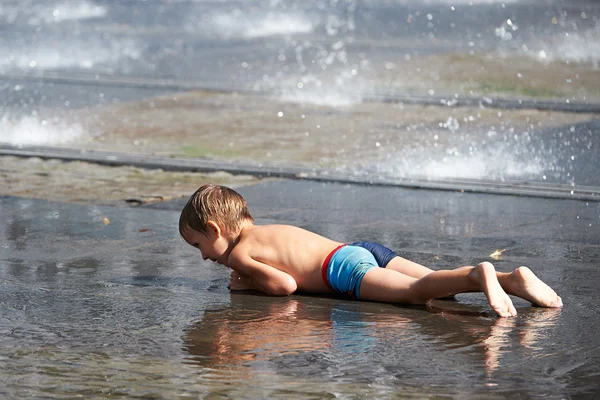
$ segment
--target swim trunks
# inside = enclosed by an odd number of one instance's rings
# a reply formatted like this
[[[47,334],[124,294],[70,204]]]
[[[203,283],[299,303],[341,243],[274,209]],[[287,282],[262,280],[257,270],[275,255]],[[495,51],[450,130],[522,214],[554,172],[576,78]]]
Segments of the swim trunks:
[[[347,245],[341,245],[332,251],[325,260],[322,267],[322,277],[327,286],[333,291],[348,294],[355,298],[360,298],[360,286],[363,278],[367,271],[373,268],[378,267],[378,263],[372,253],[363,247]]]
[[[349,245],[362,247],[366,249],[372,253],[379,267],[385,268],[392,259],[398,255],[395,252],[388,248],[378,243],[374,242],[356,242]]]

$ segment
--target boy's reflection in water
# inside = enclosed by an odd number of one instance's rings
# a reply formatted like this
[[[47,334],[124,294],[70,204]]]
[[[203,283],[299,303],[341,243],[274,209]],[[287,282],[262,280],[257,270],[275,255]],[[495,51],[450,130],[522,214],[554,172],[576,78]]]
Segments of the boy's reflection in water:
[[[383,362],[388,365],[405,363],[406,369],[428,368],[425,362],[421,363],[409,355],[422,352],[434,352],[447,360],[461,356],[460,365],[468,364],[470,369],[482,369],[490,379],[503,362],[503,355],[518,348],[535,351],[537,341],[545,336],[545,331],[553,326],[560,309],[534,309],[522,318],[496,318],[468,308],[454,302],[435,303],[426,312],[420,307],[399,307],[392,305],[366,302],[342,301],[332,298],[314,298],[307,296],[284,299],[231,293],[231,306],[224,309],[206,312],[202,319],[189,328],[184,338],[186,349],[195,363],[207,368],[240,370],[249,369],[245,372],[252,376],[252,362],[282,360],[283,369],[277,371],[286,375],[286,367],[292,373],[301,361],[292,355],[304,355],[315,360],[324,357],[330,360],[338,359],[345,364],[365,359],[368,366]],[[445,350],[461,349],[467,350],[459,353],[451,351],[443,354]],[[262,363],[257,369],[264,370],[266,364]],[[293,356],[286,362],[287,356]]]

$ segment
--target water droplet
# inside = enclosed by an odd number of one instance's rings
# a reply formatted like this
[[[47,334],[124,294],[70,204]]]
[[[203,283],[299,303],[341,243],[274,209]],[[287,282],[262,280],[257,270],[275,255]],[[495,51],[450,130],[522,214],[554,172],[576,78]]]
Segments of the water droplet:
[[[436,92],[432,89],[431,89],[428,91],[429,95],[434,95],[435,93]]]
[[[427,16],[426,16],[429,21],[431,21],[433,19],[433,15],[431,14],[427,14]]]
[[[553,25],[554,24],[558,24],[558,21],[556,17],[553,17],[551,21]]]
[[[452,117],[448,117],[448,118],[444,124],[442,126],[447,128],[452,132],[453,132],[457,131],[460,127],[459,123],[456,119]]]
[[[283,116],[283,112],[281,111],[280,111],[277,113],[278,117],[282,117]]]

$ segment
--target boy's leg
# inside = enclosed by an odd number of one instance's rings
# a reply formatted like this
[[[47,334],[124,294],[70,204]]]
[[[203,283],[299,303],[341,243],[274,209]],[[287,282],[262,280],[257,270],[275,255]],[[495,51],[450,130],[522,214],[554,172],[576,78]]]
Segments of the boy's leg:
[[[501,286],[506,293],[520,297],[528,301],[537,306],[544,307],[562,307],[562,301],[552,289],[542,281],[528,268],[522,266],[510,273],[502,272],[495,272]],[[390,269],[415,278],[421,278],[434,271],[424,266],[398,256],[396,256],[387,264],[386,269]]]
[[[493,265],[485,261],[475,267],[463,267],[453,270],[434,271],[419,279],[414,278],[395,271],[384,268],[372,268],[365,274],[360,287],[360,298],[366,300],[389,302],[417,304],[424,304],[433,299],[444,297],[463,292],[481,291],[485,293],[491,306],[497,314],[504,317],[516,315],[516,311],[510,299],[499,283]]]
[[[434,271],[433,270],[424,266],[399,256],[397,256],[390,260],[384,268],[393,270],[417,279],[421,278]]]

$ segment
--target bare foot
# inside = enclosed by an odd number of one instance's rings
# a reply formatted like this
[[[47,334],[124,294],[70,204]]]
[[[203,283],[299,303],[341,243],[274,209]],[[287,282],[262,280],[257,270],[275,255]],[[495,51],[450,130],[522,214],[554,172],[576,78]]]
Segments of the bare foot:
[[[497,278],[495,269],[491,263],[487,262],[484,262],[477,265],[470,274],[481,286],[481,289],[485,294],[488,299],[489,304],[500,317],[504,317],[515,316],[517,313],[510,298],[502,288]]]
[[[534,305],[542,307],[555,308],[562,307],[562,299],[546,284],[542,281],[527,267],[521,266],[513,271],[510,275],[509,293],[529,301]]]

